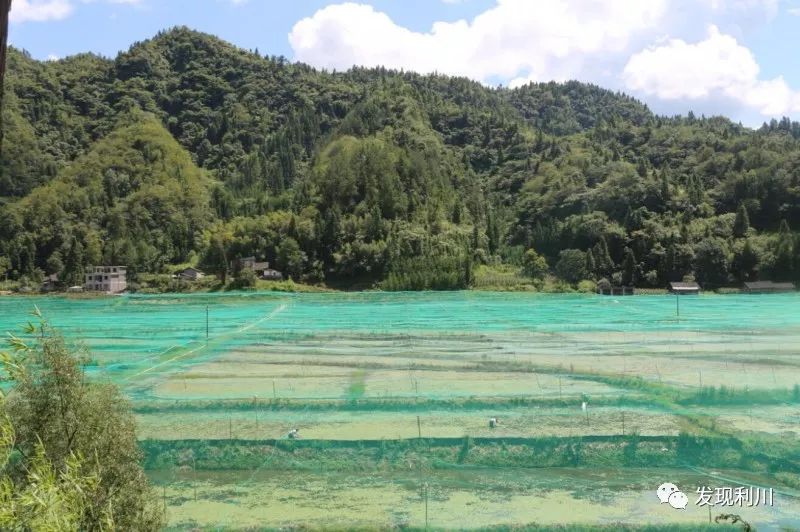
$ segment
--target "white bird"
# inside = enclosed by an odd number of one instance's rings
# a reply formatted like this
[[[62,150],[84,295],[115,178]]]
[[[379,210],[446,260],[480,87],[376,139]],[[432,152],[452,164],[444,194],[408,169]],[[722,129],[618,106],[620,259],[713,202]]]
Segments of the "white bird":
[[[587,408],[587,402],[583,401],[581,407],[583,412],[586,412]]]

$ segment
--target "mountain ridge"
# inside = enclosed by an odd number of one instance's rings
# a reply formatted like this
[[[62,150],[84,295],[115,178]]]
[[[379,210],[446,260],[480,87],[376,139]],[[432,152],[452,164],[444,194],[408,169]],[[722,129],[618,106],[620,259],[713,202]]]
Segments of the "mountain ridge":
[[[5,151],[0,158],[0,196],[5,196],[1,217],[38,186],[64,175],[117,127],[120,116],[148,112],[214,180],[202,193],[211,210],[189,249],[177,254],[159,243],[153,260],[133,260],[132,271],[160,271],[186,261],[217,271],[226,269],[220,256],[255,255],[269,260],[297,278],[313,281],[393,280],[393,286],[452,288],[472,285],[472,264],[489,268],[505,263],[525,270],[529,250],[546,258],[550,272],[570,283],[589,278],[656,286],[691,275],[713,287],[757,277],[800,278],[800,248],[794,231],[800,224],[800,126],[786,119],[752,131],[723,117],[660,117],[630,96],[577,82],[529,84],[515,89],[487,87],[465,78],[357,67],[344,72],[329,72],[240,49],[212,36],[180,26],[135,44],[112,60],[85,53],[55,62],[38,62],[13,49],[9,56],[8,140],[32,149]],[[15,235],[0,238],[0,254],[9,258],[12,278],[40,276],[49,272],[50,255],[70,251],[21,242]],[[91,221],[104,250],[112,239],[106,221]],[[404,279],[412,268],[440,272],[429,279]]]

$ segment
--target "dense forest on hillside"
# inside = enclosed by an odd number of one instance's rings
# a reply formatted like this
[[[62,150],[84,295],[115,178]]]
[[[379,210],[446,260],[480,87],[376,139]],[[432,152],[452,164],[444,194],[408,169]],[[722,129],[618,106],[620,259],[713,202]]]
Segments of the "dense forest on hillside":
[[[35,61],[22,51],[10,49],[4,110],[5,143],[0,159],[0,276],[35,283],[47,274],[58,274],[64,284],[78,283],[84,266],[101,263],[127,264],[132,274],[164,272],[179,264],[194,264],[227,278],[231,259],[252,255],[268,261],[295,280],[400,289],[469,287],[476,267],[508,264],[536,280],[552,274],[570,284],[586,279],[655,287],[692,275],[709,289],[751,279],[800,280],[800,125],[785,118],[754,131],[720,117],[659,117],[630,97],[578,82],[533,84],[515,89],[490,88],[463,78],[359,68],[333,73],[240,49],[205,34],[178,27],[132,47],[112,60],[88,54],[47,62]]]

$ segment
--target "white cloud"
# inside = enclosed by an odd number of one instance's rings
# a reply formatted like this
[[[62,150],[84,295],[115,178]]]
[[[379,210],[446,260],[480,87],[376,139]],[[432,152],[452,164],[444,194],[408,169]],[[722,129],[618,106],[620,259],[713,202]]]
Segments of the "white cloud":
[[[527,0],[498,0],[496,5],[469,21],[435,22],[429,32],[415,32],[397,24],[387,15],[368,5],[349,3],[330,5],[295,24],[288,38],[297,59],[320,67],[342,69],[355,65],[401,68],[424,72],[436,71],[483,80],[519,78],[546,79],[577,76],[584,63],[601,54],[619,53],[627,48],[633,37],[655,29],[667,10],[668,0],[618,0],[611,2],[592,0],[550,0],[546,2],[531,2]]]
[[[794,7],[796,8],[791,8],[787,9],[787,13],[794,16],[800,16],[800,7]]]
[[[772,116],[800,111],[800,93],[792,90],[781,76],[767,81],[759,79],[760,68],[752,52],[737,42],[734,37],[721,33],[716,26],[711,25],[704,40],[691,44],[681,39],[671,39],[665,43],[640,51],[632,56],[625,67],[622,76],[628,89],[659,97],[665,100],[698,100],[722,97],[756,110],[764,115]]]
[[[778,11],[779,0],[700,0],[716,11],[746,11],[759,10],[773,17]]]
[[[70,0],[13,0],[10,15],[10,21],[14,23],[33,22],[40,22],[63,19],[71,15],[74,10],[74,3]],[[122,4],[134,6],[143,6],[144,0],[79,0],[84,4],[91,4],[103,2],[109,4]]]
[[[63,19],[69,15],[72,11],[72,6],[68,0],[14,0],[11,5],[10,18],[10,22],[19,23],[30,21],[38,22]]]

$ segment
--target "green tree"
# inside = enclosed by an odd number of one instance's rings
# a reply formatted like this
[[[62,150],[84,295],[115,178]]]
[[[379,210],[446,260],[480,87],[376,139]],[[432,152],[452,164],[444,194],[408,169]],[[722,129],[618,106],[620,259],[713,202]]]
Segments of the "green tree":
[[[660,176],[660,193],[661,199],[665,207],[667,202],[671,199],[669,178],[666,170],[662,170]]]
[[[9,258],[5,256],[0,256],[0,277],[4,280],[6,279],[9,272],[11,268],[11,262]]]
[[[605,276],[609,276],[614,269],[615,265],[610,255],[606,239],[602,236],[593,248],[592,253],[596,268],[596,273]]]
[[[760,258],[758,254],[751,244],[748,238],[742,247],[734,253],[734,257],[732,263],[732,270],[736,278],[740,282],[751,281],[755,279],[757,275],[757,270],[760,262]]]
[[[486,233],[488,241],[488,250],[490,254],[494,254],[497,252],[499,245],[499,231],[494,213],[490,209],[487,213],[486,229]]]
[[[78,471],[82,475],[84,469],[76,469],[81,462],[89,469],[85,472],[96,477],[96,484],[80,511],[80,530],[102,529],[111,515],[115,527],[125,530],[160,530],[163,524],[163,512],[140,465],[141,455],[135,435],[135,423],[130,406],[115,386],[86,382],[79,357],[73,356],[61,336],[44,321],[37,310],[34,314],[40,320],[37,325],[29,324],[24,332],[33,339],[27,341],[13,335],[9,337],[10,352],[2,354],[3,371],[11,386],[5,406],[5,411],[13,426],[16,434],[13,447],[21,459],[13,464],[12,477],[25,478],[24,472],[44,466],[39,456],[52,466],[52,479]],[[23,482],[14,489],[28,490],[31,486]]]
[[[788,281],[792,279],[795,267],[794,260],[794,239],[786,220],[782,219],[780,224],[779,231],[775,238],[774,252],[775,258],[771,268],[773,277],[777,280],[784,281]]]
[[[292,238],[285,238],[280,244],[278,248],[277,255],[278,264],[284,273],[290,276],[294,279],[300,279],[306,259],[306,255],[302,251],[297,241]]]
[[[537,252],[532,248],[526,251],[523,260],[523,269],[526,275],[535,279],[542,279],[547,274],[549,269],[545,257]]]
[[[700,284],[705,287],[712,288],[723,286],[728,282],[729,266],[730,266],[725,242],[718,238],[707,238],[698,243],[695,247],[694,266],[695,277]]]
[[[733,237],[740,238],[745,237],[750,226],[750,224],[748,212],[744,204],[741,202],[737,210],[733,228]]]
[[[472,283],[473,281],[473,254],[469,248],[467,248],[464,257],[464,285],[467,289]]]
[[[586,271],[588,276],[594,278],[596,269],[596,264],[593,253],[591,248],[586,251]]]
[[[626,247],[624,251],[624,256],[622,264],[622,284],[626,286],[631,286],[635,285],[638,279],[638,264],[634,253],[632,249]]]
[[[224,285],[227,281],[227,277],[229,270],[228,248],[225,236],[218,234],[214,234],[211,238],[208,246],[202,258],[201,263],[204,268],[218,277]]]
[[[0,530],[45,530],[49,531],[78,530],[85,524],[84,516],[92,505],[92,499],[97,492],[99,483],[98,464],[92,464],[74,454],[69,457],[61,469],[56,469],[48,458],[42,443],[37,444],[33,455],[29,460],[24,476],[16,479],[2,473],[10,468],[9,459],[14,451],[16,440],[13,426],[5,411],[5,399],[0,392]],[[116,529],[111,508],[107,508],[92,524],[92,529],[100,531]]]
[[[60,280],[68,286],[77,285],[82,285],[84,282],[84,270],[85,272],[83,246],[74,236],[71,240],[68,252],[65,259],[62,274]]]
[[[586,277],[586,257],[583,251],[575,249],[567,249],[561,251],[557,262],[555,268],[557,275],[562,279],[570,283],[576,283]]]
[[[64,268],[64,265],[59,251],[54,251],[47,260],[45,271],[49,274],[60,274]]]
[[[251,289],[256,287],[257,281],[256,273],[251,268],[240,268],[236,273],[230,288],[239,289]]]

